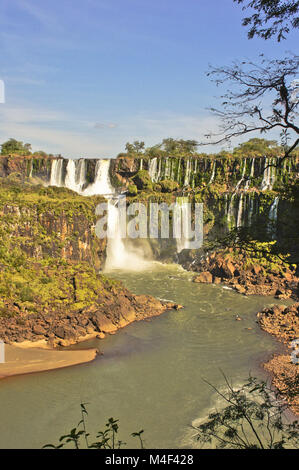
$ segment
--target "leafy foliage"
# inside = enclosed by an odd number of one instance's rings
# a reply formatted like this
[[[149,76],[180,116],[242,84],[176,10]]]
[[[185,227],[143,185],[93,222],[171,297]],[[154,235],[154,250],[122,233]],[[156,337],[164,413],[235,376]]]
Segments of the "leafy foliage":
[[[276,35],[278,42],[285,38],[286,34],[290,32],[291,28],[297,29],[299,26],[299,1],[295,0],[233,0],[233,1],[243,5],[243,10],[250,8],[256,11],[252,16],[246,17],[243,20],[243,26],[249,26],[248,37],[250,39],[256,36],[258,36],[266,40]]]
[[[249,377],[246,383],[238,388],[234,388],[224,375],[227,391],[224,392],[209,384],[223,400],[225,404],[222,409],[211,412],[205,420],[195,428],[197,433],[196,438],[202,445],[213,444],[218,448],[259,449],[283,449],[291,447],[297,447],[299,442],[299,428],[298,421],[288,422],[285,416],[287,404],[280,399],[278,393],[269,388],[266,382],[261,382],[253,377]]]
[[[293,90],[290,79],[297,74],[299,63],[299,57],[291,55],[281,60],[268,60],[261,56],[260,64],[249,61],[234,62],[232,66],[216,67],[211,67],[211,71],[207,75],[212,77],[216,84],[229,83],[229,89],[222,97],[221,109],[209,108],[213,113],[220,118],[222,124],[219,133],[206,135],[209,140],[212,136],[215,140],[204,143],[202,145],[223,143],[235,138],[254,132],[266,133],[272,130],[276,129],[281,131],[281,138],[284,149],[284,155],[279,162],[288,157],[299,144],[299,129],[295,122],[298,112],[299,101],[291,99]],[[269,111],[268,99],[272,99],[271,111]]]
[[[8,141],[4,142],[1,146],[1,154],[4,155],[10,155],[14,154],[21,155],[30,155],[31,153],[31,144],[25,143],[24,145],[22,141],[17,141],[16,139],[10,138]]]
[[[81,418],[76,427],[71,429],[69,433],[60,437],[59,444],[55,445],[51,444],[46,444],[43,448],[61,449],[71,443],[76,449],[82,448],[91,449],[119,449],[127,443],[117,439],[119,430],[119,421],[111,417],[107,422],[104,429],[97,432],[95,441],[91,443],[90,440],[90,434],[87,430],[87,423],[86,419],[88,415],[87,406],[86,408],[87,403],[80,403],[81,413]],[[143,430],[131,434],[132,437],[138,437],[141,449],[144,449],[144,442],[142,438]]]

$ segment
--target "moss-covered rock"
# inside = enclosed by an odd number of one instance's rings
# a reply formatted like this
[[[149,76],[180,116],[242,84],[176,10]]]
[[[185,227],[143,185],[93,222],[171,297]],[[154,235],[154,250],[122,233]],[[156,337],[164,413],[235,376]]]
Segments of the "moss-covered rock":
[[[149,172],[146,170],[139,170],[136,174],[132,179],[135,185],[137,186],[138,190],[147,190],[152,191],[153,187],[153,184],[150,178]]]

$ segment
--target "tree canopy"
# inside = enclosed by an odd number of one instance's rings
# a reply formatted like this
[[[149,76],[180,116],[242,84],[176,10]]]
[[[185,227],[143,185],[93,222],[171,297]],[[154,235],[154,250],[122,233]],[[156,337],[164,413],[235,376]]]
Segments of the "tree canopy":
[[[299,57],[292,54],[281,60],[268,60],[261,55],[260,63],[256,63],[249,61],[235,61],[231,66],[217,67],[212,67],[208,74],[217,85],[228,82],[228,91],[220,97],[222,101],[220,109],[210,108],[213,113],[220,118],[221,122],[219,133],[210,133],[205,136],[214,140],[202,144],[217,144],[230,141],[230,139],[255,132],[266,133],[273,130],[279,130],[284,150],[283,158],[287,158],[299,143],[299,128],[295,120],[298,115],[299,100],[293,98],[293,84],[292,80],[298,71]]]
[[[254,10],[251,16],[244,17],[242,22],[243,26],[249,26],[248,37],[250,39],[256,36],[266,39],[266,40],[276,35],[278,42],[285,38],[286,34],[290,32],[291,28],[299,28],[299,0],[232,0],[235,2],[243,5],[243,10],[250,9]]]
[[[4,155],[16,154],[21,155],[30,155],[31,153],[31,144],[27,143],[23,144],[23,142],[21,141],[17,141],[16,139],[10,138],[8,141],[4,142],[1,146],[1,154]]]

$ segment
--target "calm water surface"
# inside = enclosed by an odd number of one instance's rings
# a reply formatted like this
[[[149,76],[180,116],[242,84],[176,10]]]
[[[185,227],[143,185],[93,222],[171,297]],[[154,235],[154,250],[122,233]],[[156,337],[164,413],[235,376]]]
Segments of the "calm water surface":
[[[219,286],[195,284],[191,282],[193,275],[182,270],[176,266],[164,266],[156,264],[152,271],[138,272],[116,272],[109,275],[123,281],[134,293],[149,294],[185,305],[184,310],[168,312],[159,317],[135,323],[101,341],[95,340],[76,347],[98,346],[105,354],[91,363],[59,370],[5,379],[0,382],[0,448],[38,448],[47,443],[56,443],[59,437],[76,425],[80,418],[80,401],[89,402],[89,429],[91,433],[103,428],[107,418],[112,417],[120,419],[119,438],[127,442],[130,448],[138,444],[129,436],[133,431],[145,430],[146,448],[166,448],[191,447],[190,426],[193,420],[206,414],[215,401],[215,395],[203,379],[219,387],[223,382],[220,369],[236,384],[241,383],[250,372],[263,377],[263,372],[259,366],[260,362],[277,348],[277,343],[268,335],[260,330],[256,322],[255,314],[258,310],[274,302],[274,298],[257,296],[246,297]],[[234,320],[237,313],[243,321]]]

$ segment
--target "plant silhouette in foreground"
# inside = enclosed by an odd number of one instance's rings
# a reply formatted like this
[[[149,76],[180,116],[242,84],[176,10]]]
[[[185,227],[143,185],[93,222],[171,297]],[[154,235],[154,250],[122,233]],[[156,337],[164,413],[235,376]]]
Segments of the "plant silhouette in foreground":
[[[98,431],[95,442],[90,443],[90,434],[87,430],[87,426],[86,417],[89,415],[86,407],[87,403],[80,403],[81,413],[81,419],[75,428],[71,429],[69,433],[60,437],[59,444],[55,445],[51,444],[46,444],[43,448],[61,449],[71,443],[76,449],[84,448],[93,449],[119,449],[127,443],[117,439],[117,436],[119,428],[118,421],[111,417],[105,425],[105,430],[101,431]],[[141,437],[144,431],[140,430],[139,432],[135,432],[130,435],[133,437],[138,437],[141,449],[144,449],[144,443]]]
[[[292,447],[298,447],[299,441],[299,426],[297,421],[290,423],[286,421],[285,414],[288,405],[280,399],[278,393],[269,388],[266,382],[261,382],[251,376],[242,387],[234,388],[224,375],[227,388],[226,393],[209,384],[226,403],[222,409],[213,411],[198,426],[193,426],[197,433],[195,439],[204,445],[211,444],[218,448],[261,449],[282,449]]]

